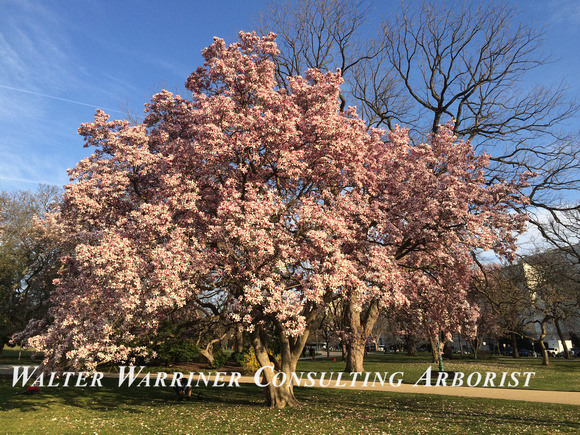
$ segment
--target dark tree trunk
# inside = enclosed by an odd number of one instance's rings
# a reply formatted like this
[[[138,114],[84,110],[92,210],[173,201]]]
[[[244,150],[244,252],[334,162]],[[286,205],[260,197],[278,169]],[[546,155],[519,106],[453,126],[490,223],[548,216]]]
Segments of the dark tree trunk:
[[[407,349],[407,356],[411,356],[415,357],[417,356],[416,343],[416,336],[413,334],[406,334],[405,337],[405,342]]]
[[[517,338],[515,334],[513,332],[511,335],[512,351],[513,349],[512,357],[515,358],[519,358],[519,352],[517,344]]]
[[[566,344],[564,336],[561,329],[560,324],[558,319],[555,319],[554,321],[557,331],[559,337],[563,347],[564,352],[564,356],[567,360],[571,358],[569,350]]]
[[[244,348],[244,342],[243,331],[237,330],[236,329],[235,338],[235,349],[234,349],[236,353],[242,353]]]
[[[450,360],[453,359],[453,355],[452,350],[450,343],[446,340],[444,343],[443,348],[443,354],[445,358]]]

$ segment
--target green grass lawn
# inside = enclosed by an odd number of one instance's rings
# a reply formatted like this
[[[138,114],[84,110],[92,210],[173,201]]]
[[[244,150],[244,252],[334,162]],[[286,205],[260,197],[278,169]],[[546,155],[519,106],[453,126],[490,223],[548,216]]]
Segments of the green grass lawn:
[[[426,395],[325,389],[297,388],[296,395],[303,404],[300,408],[274,410],[264,407],[261,389],[253,385],[245,385],[238,388],[212,388],[194,389],[194,396],[200,392],[201,398],[178,402],[170,388],[118,388],[115,379],[105,379],[103,388],[44,388],[39,395],[22,395],[22,387],[12,387],[9,381],[0,381],[0,433],[89,434],[218,433],[234,434],[253,433],[268,434],[310,433],[321,434],[333,433],[342,434],[372,433],[407,434],[468,433],[472,434],[497,433],[580,433],[580,415],[578,406],[446,397]]]
[[[256,385],[243,385],[238,388],[195,388],[192,401],[177,401],[171,388],[118,388],[116,379],[104,379],[102,388],[43,388],[38,395],[23,395],[24,388],[20,385],[13,388],[10,380],[0,380],[0,433],[91,434],[174,433],[269,433],[280,434],[297,433],[336,434],[381,433],[398,434],[447,433],[580,433],[580,406],[564,405],[442,396],[333,389],[296,388],[296,395],[303,405],[299,408],[274,410],[264,407],[262,391]],[[543,367],[539,358],[501,358],[476,361],[469,359],[446,361],[446,369],[470,373],[474,371],[535,371],[536,375],[530,383],[530,388],[556,390],[580,391],[580,360],[552,360],[553,366]],[[425,354],[415,358],[377,353],[372,353],[365,359],[365,370],[384,372],[404,371],[406,382],[414,383],[430,364],[430,356]],[[336,372],[344,371],[344,362],[319,358],[315,361],[299,361],[298,370]],[[17,349],[5,349],[0,364],[23,364],[34,363],[24,351],[19,362]]]
[[[501,357],[485,360],[474,360],[470,358],[447,360],[445,364],[445,370],[464,372],[466,376],[473,372],[496,372],[500,378],[502,372],[535,372],[535,376],[531,377],[528,388],[533,389],[563,391],[580,391],[580,358],[574,358],[570,360],[560,359],[550,359],[550,366],[541,366],[541,358],[522,358]],[[422,353],[417,357],[407,357],[402,354],[398,355],[378,353],[371,353],[365,358],[364,367],[366,372],[387,372],[391,374],[395,372],[404,372],[403,382],[414,384],[430,365],[434,371],[438,369],[438,364],[431,364],[431,354]],[[316,361],[304,360],[300,361],[297,368],[298,371],[337,372],[344,370],[346,364],[338,358],[329,360],[321,356]],[[523,375],[518,387],[523,389]]]

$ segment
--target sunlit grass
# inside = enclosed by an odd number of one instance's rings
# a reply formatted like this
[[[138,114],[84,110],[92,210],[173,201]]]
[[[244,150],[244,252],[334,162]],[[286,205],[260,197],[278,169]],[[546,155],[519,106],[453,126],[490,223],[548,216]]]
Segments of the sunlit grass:
[[[82,434],[157,433],[262,433],[282,434],[296,433],[337,434],[374,433],[474,433],[580,433],[580,419],[577,406],[434,396],[423,395],[325,389],[297,388],[297,396],[304,406],[296,409],[271,410],[264,406],[262,391],[254,385],[247,385],[236,388],[202,388],[194,390],[194,398],[190,401],[178,401],[170,388],[118,388],[114,379],[106,379],[103,388],[44,388],[40,394],[31,396],[22,395],[22,387],[12,387],[8,381],[0,381],[0,433]]]
[[[535,372],[534,376],[530,378],[529,389],[551,390],[558,391],[580,391],[580,357],[569,360],[559,359],[550,359],[551,366],[541,366],[542,358],[518,358],[502,357],[485,360],[474,360],[470,358],[448,360],[444,362],[445,370],[463,372],[466,377],[472,372],[495,372],[500,378],[502,372]],[[387,372],[391,374],[395,372],[404,372],[403,383],[415,384],[429,366],[434,370],[438,370],[438,364],[432,364],[430,354],[423,353],[416,357],[408,357],[401,355],[371,353],[365,358],[364,369],[368,372]],[[314,361],[304,360],[299,362],[297,370],[308,372],[337,372],[345,370],[345,364],[339,357],[330,359],[320,358]],[[521,376],[518,388],[523,388],[523,376]]]

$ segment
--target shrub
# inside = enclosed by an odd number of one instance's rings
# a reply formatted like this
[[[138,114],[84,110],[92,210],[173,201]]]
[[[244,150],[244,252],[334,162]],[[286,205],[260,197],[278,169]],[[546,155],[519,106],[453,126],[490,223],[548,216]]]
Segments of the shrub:
[[[228,360],[229,359],[229,355],[224,352],[222,349],[219,350],[213,354],[214,360],[212,366],[212,368],[216,368],[216,369],[224,366]]]
[[[489,360],[497,358],[496,357],[492,352],[488,351],[479,351],[477,354],[477,359],[485,360]]]
[[[158,360],[170,363],[176,363],[190,361],[194,361],[200,357],[200,350],[198,346],[189,341],[175,340],[173,341],[167,341],[160,346],[158,352]]]
[[[253,347],[250,347],[249,350],[245,350],[241,353],[239,358],[239,362],[242,368],[242,371],[246,374],[251,374],[257,371],[260,367],[260,365],[255,354]],[[280,355],[274,355],[273,351],[269,349],[269,354],[273,356],[280,361]]]
[[[245,350],[241,355],[240,363],[242,367],[242,371],[247,374],[253,373],[259,369],[260,365],[256,357],[253,347],[249,348],[249,350]]]

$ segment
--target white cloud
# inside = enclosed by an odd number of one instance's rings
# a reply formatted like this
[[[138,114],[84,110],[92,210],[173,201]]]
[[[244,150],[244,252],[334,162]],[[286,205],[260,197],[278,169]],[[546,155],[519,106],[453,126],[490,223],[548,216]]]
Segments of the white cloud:
[[[544,10],[550,22],[557,25],[568,24],[580,24],[580,2],[577,0],[556,0],[549,2],[542,2],[544,5]],[[575,31],[577,26],[574,26],[570,30]]]

